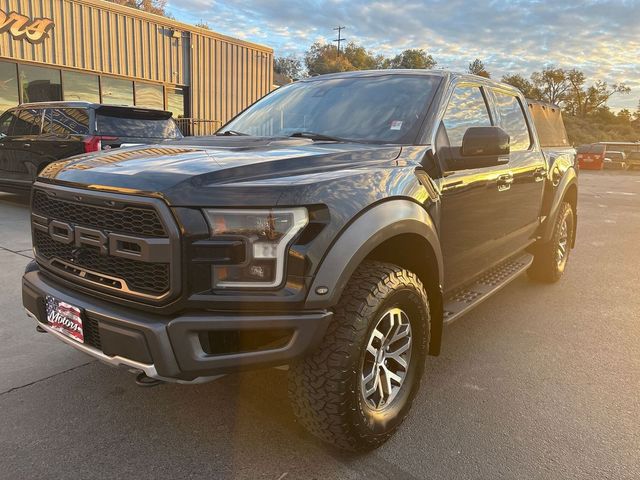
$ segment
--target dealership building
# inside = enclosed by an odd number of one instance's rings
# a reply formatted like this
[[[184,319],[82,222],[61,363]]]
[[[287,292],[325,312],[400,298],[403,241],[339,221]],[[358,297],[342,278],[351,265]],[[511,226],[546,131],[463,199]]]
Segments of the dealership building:
[[[273,50],[267,47],[232,38],[204,29],[102,0],[0,0],[0,112],[19,103],[61,100],[82,100],[108,104],[133,105],[171,110],[192,133],[207,133],[270,91],[273,83]]]

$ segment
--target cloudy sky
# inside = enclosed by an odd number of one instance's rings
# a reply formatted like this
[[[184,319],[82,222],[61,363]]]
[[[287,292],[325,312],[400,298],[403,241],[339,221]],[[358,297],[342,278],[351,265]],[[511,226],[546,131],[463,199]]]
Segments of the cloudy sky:
[[[313,41],[331,41],[334,37],[333,28],[338,25],[345,26],[344,36],[378,53],[392,55],[407,48],[423,48],[437,60],[439,66],[454,70],[464,70],[475,57],[482,59],[494,78],[499,78],[506,73],[521,73],[527,76],[533,71],[549,65],[583,69],[591,81],[626,82],[632,89],[631,95],[614,97],[610,102],[610,107],[636,109],[640,96],[640,1],[614,0],[583,1],[543,0],[467,0],[430,1],[406,0],[368,1],[364,0],[169,0],[168,10],[176,19],[190,23],[204,21],[215,31],[273,47],[278,56],[301,55]]]

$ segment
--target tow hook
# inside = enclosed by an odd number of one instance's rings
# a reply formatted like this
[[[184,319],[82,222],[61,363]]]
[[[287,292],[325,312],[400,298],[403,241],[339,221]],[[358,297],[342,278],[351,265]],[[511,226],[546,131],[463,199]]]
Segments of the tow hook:
[[[153,387],[165,383],[161,380],[155,379],[147,376],[143,371],[137,374],[135,382],[138,386],[143,387]]]
[[[36,331],[40,333],[46,333],[48,332],[39,325],[36,326]]]

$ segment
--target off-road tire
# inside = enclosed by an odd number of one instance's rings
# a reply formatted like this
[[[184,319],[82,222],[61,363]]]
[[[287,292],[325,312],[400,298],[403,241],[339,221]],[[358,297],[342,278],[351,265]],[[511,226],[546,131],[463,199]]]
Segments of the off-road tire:
[[[551,240],[550,241],[535,247],[534,260],[527,273],[532,280],[548,283],[553,283],[558,281],[562,276],[565,270],[573,243],[575,218],[571,204],[567,202],[563,202],[557,215]],[[563,236],[563,224],[566,220],[567,231],[566,246],[566,250],[564,258],[561,263],[558,259],[558,249]]]
[[[421,382],[428,348],[430,329],[430,320],[427,294],[421,282],[414,273],[392,264],[366,260],[355,272],[348,283],[320,345],[312,352],[292,365],[289,372],[289,395],[296,418],[312,434],[338,448],[353,451],[362,451],[376,448],[392,436],[407,415]],[[370,335],[381,317],[389,308],[405,309],[411,325],[411,352],[406,377],[396,397],[374,415],[365,400],[361,389],[362,367]]]

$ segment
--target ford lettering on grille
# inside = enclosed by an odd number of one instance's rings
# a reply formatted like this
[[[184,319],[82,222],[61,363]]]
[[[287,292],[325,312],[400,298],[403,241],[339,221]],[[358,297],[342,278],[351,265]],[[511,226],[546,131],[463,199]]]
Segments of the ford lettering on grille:
[[[169,239],[153,239],[113,233],[71,224],[57,220],[50,220],[43,216],[33,213],[32,217],[34,229],[47,233],[52,239],[63,244],[78,247],[92,247],[98,249],[101,255],[106,255],[132,259],[140,261],[153,263],[165,261],[169,258],[170,250]]]

